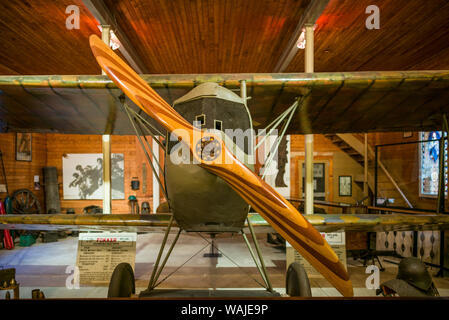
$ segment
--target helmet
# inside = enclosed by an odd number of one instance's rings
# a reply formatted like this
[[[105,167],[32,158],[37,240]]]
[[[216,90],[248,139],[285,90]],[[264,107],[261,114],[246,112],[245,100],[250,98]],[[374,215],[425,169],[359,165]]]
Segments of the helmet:
[[[149,203],[150,202],[142,202],[141,207],[142,214],[143,213],[149,213],[151,209]]]
[[[410,257],[411,258],[404,258],[400,263],[398,269],[398,273],[396,277],[398,279],[404,280],[411,285],[421,290],[426,291],[433,285],[432,278],[427,269],[425,264],[419,259]]]

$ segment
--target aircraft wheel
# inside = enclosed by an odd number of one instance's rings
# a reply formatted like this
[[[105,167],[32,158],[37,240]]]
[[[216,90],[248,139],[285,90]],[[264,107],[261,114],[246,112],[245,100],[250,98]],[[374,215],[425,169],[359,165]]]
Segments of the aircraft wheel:
[[[309,280],[307,274],[305,270],[301,264],[297,262],[293,262],[289,266],[286,277],[286,292],[289,296],[294,297],[312,297],[311,290]]]
[[[135,282],[133,270],[130,264],[126,263],[121,263],[116,266],[111,277],[109,285],[108,294],[108,298],[112,298],[129,297],[135,293]]]

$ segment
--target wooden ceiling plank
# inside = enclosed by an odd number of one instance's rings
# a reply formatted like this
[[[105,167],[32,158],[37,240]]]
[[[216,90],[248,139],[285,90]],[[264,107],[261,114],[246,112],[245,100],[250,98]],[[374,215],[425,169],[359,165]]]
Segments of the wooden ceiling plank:
[[[306,10],[299,21],[297,26],[293,34],[288,43],[287,48],[282,54],[280,58],[275,67],[274,72],[284,72],[287,68],[299,50],[297,43],[300,36],[305,25],[315,24],[318,19],[326,7],[330,0],[315,0],[310,2]]]

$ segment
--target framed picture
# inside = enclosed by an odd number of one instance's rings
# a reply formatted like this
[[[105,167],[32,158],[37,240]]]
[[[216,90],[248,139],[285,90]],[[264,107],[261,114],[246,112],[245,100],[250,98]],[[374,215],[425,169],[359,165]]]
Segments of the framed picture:
[[[63,196],[65,200],[98,200],[103,199],[104,190],[103,183],[103,154],[65,154],[62,159],[63,169]],[[124,184],[124,154],[114,153],[111,156],[111,195],[113,200],[121,199],[125,199]]]
[[[352,176],[339,176],[339,196],[352,196]]]
[[[17,133],[16,136],[16,160],[19,161],[32,161],[32,134],[30,133]]]

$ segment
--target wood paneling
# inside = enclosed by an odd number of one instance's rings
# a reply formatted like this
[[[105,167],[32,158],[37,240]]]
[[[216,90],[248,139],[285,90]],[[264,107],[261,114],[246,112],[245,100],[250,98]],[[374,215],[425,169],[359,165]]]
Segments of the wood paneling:
[[[192,1],[183,0],[167,1],[148,1],[140,0],[126,1],[105,0],[106,3],[151,72],[156,73],[188,73],[271,72],[289,40],[310,0],[273,0],[267,1],[251,0],[241,1],[237,0],[229,1],[200,0]]]
[[[15,134],[0,134],[0,149],[3,153],[10,194],[15,190],[25,188],[32,190],[38,197],[43,211],[45,213],[45,206],[42,167],[47,166],[53,166],[57,167],[62,214],[69,208],[74,208],[76,213],[81,213],[83,208],[90,205],[102,206],[102,200],[64,200],[63,193],[62,159],[64,154],[75,153],[102,153],[101,135],[40,134],[32,134],[32,162],[15,161]],[[140,206],[143,201],[149,201],[153,213],[156,210],[152,208],[152,171],[135,136],[111,136],[111,153],[124,153],[124,174],[125,200],[112,200],[112,213],[130,213],[130,207],[127,199],[131,194],[136,196]],[[131,190],[131,179],[136,176],[140,182],[140,189],[136,191]],[[146,193],[142,191],[143,180],[142,167],[144,163],[147,167],[146,186]],[[41,190],[35,192],[33,179],[34,175],[40,175]],[[0,193],[0,199],[6,197],[6,193]],[[160,151],[161,159],[163,159],[162,151]],[[0,178],[0,183],[3,183],[3,178]],[[150,138],[147,140],[151,143]]]
[[[415,208],[423,209],[436,210],[437,202],[437,198],[425,197],[419,197],[419,181],[420,163],[419,156],[420,144],[407,144],[379,147],[379,157],[408,199]],[[372,142],[377,145],[386,144],[391,144],[416,141],[420,139],[419,135],[416,131],[411,138],[404,138],[402,133],[382,133],[370,134]],[[406,206],[405,202],[399,197],[399,195],[389,182],[385,182],[385,177],[379,181],[379,187],[384,192],[379,196],[396,198],[395,205],[400,206]],[[385,189],[385,186],[389,186],[390,189]],[[445,207],[448,208],[447,202]]]
[[[449,35],[447,31],[449,27],[449,3],[445,0],[414,1],[406,0],[384,0],[380,1],[364,0],[331,0],[321,16],[318,20],[315,32],[315,72],[353,71],[404,70],[426,70],[449,69]],[[380,29],[369,30],[364,26],[368,15],[364,12],[369,5],[378,5],[380,12]],[[300,50],[285,72],[300,72],[304,70],[304,50]]]
[[[104,0],[111,12],[135,48],[140,58],[151,73],[272,72],[283,51],[287,50],[287,44],[310,0],[248,0],[244,1],[182,0],[165,1],[157,0]],[[449,3],[445,0],[414,1],[404,0],[331,0],[317,23],[315,42],[315,72],[370,70],[413,70],[449,69],[449,61]],[[57,0],[51,1],[25,0],[21,1],[1,1],[0,6],[0,74],[99,74],[100,70],[94,60],[88,46],[88,36],[93,33],[100,34],[96,21],[80,0]],[[81,30],[67,30],[65,26],[65,7],[75,4],[81,8]],[[380,30],[369,30],[365,28],[366,7],[373,4],[380,8]],[[300,50],[285,72],[300,72],[304,70],[304,51]]]
[[[359,165],[356,161],[343,152],[322,135],[314,135],[314,162],[326,162],[328,171],[326,174],[328,175],[327,181],[328,181],[326,192],[329,192],[327,199],[329,201],[353,203],[363,197],[363,189],[355,183],[355,176],[363,173],[363,167]],[[304,135],[291,135],[291,161],[290,165],[291,189],[291,198],[301,198],[302,190],[300,189],[301,181],[301,174],[299,171],[300,165],[304,160]],[[339,197],[338,192],[338,175],[350,175],[353,177],[352,182],[352,197]],[[341,209],[326,208],[327,213],[341,213]]]
[[[112,200],[112,213],[130,213],[130,207],[127,199],[131,195],[136,195],[140,206],[143,201],[149,201],[152,207],[152,172],[147,163],[147,191],[145,195],[142,191],[142,164],[147,162],[135,136],[111,136],[111,137],[111,153],[124,153],[124,174],[125,200]],[[47,159],[47,165],[56,167],[58,171],[58,179],[61,184],[60,189],[61,208],[64,213],[69,208],[74,208],[76,213],[81,213],[83,208],[90,205],[97,205],[102,207],[102,200],[64,200],[62,185],[63,180],[62,175],[62,158],[64,154],[75,153],[102,153],[102,143],[100,135],[75,135],[53,134],[47,134],[48,143],[47,150],[48,154]],[[131,181],[133,177],[139,177],[141,188],[136,191],[131,190]]]
[[[81,0],[55,0],[51,1],[29,0],[21,1],[0,1],[0,74],[99,74],[101,71],[90,50],[88,42],[88,36],[93,33],[100,34],[95,18],[86,10]],[[66,25],[66,19],[69,15],[65,13],[68,5],[77,5],[80,9],[80,29],[67,30]]]
[[[25,188],[31,190],[37,197],[40,203],[42,210],[45,210],[45,205],[43,187],[43,175],[42,168],[45,166],[47,157],[46,151],[47,139],[45,134],[32,134],[32,161],[15,161],[16,133],[8,133],[6,134],[0,134],[0,150],[2,151],[9,191],[10,196],[12,196],[14,191],[16,190]],[[34,175],[39,175],[40,179],[39,179],[41,186],[40,190],[34,190]],[[3,172],[0,172],[0,183],[4,184]],[[0,199],[3,200],[8,195],[5,193],[0,193]]]

